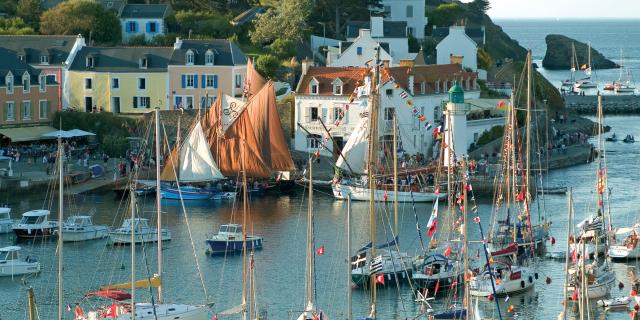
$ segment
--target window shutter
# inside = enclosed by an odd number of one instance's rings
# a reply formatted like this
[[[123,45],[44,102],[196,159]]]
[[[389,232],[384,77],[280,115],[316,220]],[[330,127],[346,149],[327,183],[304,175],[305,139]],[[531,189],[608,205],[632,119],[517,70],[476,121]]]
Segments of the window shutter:
[[[206,88],[206,80],[207,76],[206,75],[202,75],[202,81],[201,79],[202,85],[201,87],[203,88]]]
[[[311,120],[311,107],[309,106],[303,109],[304,113],[304,119],[306,123],[309,123]]]
[[[322,108],[321,112],[322,118],[321,118],[324,123],[328,122],[327,121],[327,110],[328,112],[327,108]]]
[[[139,23],[135,22],[133,24],[133,31],[136,32],[138,31],[138,24]]]
[[[214,88],[218,88],[218,75],[213,75],[213,86]]]
[[[133,108],[137,108],[137,97],[133,97]]]
[[[343,108],[343,116],[342,123],[344,124],[348,124],[349,120],[348,122],[349,116],[348,118],[349,114],[349,110],[348,110],[345,108]]]
[[[181,76],[181,87],[184,88],[186,87],[186,76],[187,75],[183,74]]]
[[[146,102],[146,108],[149,109],[150,107],[150,97],[146,97],[144,98]]]
[[[198,75],[193,75],[194,79],[194,88],[198,88]]]

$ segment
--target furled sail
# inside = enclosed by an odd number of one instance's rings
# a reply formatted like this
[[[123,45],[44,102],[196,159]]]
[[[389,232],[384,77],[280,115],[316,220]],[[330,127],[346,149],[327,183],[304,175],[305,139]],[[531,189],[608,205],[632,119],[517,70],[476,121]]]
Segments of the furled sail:
[[[368,143],[370,130],[369,129],[369,116],[366,117],[362,117],[352,133],[342,151],[342,153],[346,160],[342,157],[339,157],[335,165],[345,171],[352,171],[358,174],[364,174],[366,171],[368,155]]]
[[[103,290],[129,289],[135,284],[135,288],[147,288],[151,287],[158,288],[161,284],[161,278],[157,274],[152,277],[147,279],[138,280],[133,283],[132,282],[128,282],[117,284],[106,286],[99,289]]]

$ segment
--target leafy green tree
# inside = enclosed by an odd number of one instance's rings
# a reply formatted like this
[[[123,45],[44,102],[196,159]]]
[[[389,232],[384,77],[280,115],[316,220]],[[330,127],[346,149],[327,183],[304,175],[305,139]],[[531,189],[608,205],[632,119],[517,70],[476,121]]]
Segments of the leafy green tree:
[[[3,0],[1,1],[0,2],[0,12],[7,14],[9,16],[14,16],[16,13],[17,2],[14,0]]]
[[[276,72],[280,65],[278,58],[270,54],[264,54],[266,55],[261,55],[257,58],[256,63],[256,70],[266,78],[273,78]]]
[[[439,5],[436,9],[427,12],[430,27],[431,26],[451,26],[459,20],[464,17],[465,11],[466,11],[464,7],[456,3],[447,3]]]
[[[25,23],[34,29],[38,29],[40,16],[43,10],[40,0],[19,0],[16,7],[16,12],[17,16],[23,19]]]
[[[490,4],[488,0],[475,0],[467,4],[467,8],[469,20],[476,23],[480,23],[485,15],[486,11],[490,9]]]
[[[295,56],[295,44],[292,40],[282,39],[278,38],[270,46],[272,53],[281,59],[287,58]]]
[[[43,34],[60,34],[71,35],[82,34],[86,36],[90,34],[92,39],[99,43],[119,43],[121,39],[120,22],[115,13],[110,10],[106,10],[97,2],[89,0],[69,0],[61,3],[55,7],[46,11],[41,15],[40,22],[40,32]]]
[[[0,35],[22,35],[35,34],[35,31],[31,27],[27,26],[21,18],[0,18]]]
[[[489,53],[484,50],[485,49],[479,48],[478,47],[477,54],[477,62],[479,67],[485,70],[490,70],[493,65],[493,61]]]
[[[326,33],[327,36],[332,36],[337,39],[345,39],[346,22],[351,21],[369,21],[372,12],[377,12],[377,15],[382,14],[383,5],[381,4],[381,0],[315,0],[313,8],[313,15],[311,15],[311,25],[314,29],[315,34],[321,34]]]
[[[311,13],[312,6],[310,0],[282,0],[276,8],[272,8],[254,20],[255,30],[250,33],[251,41],[256,44],[268,44],[279,38],[294,41],[302,40],[309,29],[309,17]]]
[[[174,29],[186,38],[191,31],[191,36],[198,36],[210,38],[228,38],[233,32],[233,28],[229,21],[231,16],[226,16],[214,11],[178,11],[171,19],[175,21],[175,25]]]

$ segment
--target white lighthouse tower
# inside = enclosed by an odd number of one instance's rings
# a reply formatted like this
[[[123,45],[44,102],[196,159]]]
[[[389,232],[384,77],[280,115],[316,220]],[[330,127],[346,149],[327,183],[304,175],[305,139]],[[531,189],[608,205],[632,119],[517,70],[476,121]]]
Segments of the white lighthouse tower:
[[[448,167],[451,162],[459,161],[467,152],[467,141],[466,136],[467,126],[466,115],[468,111],[468,107],[464,101],[464,91],[457,81],[456,81],[449,91],[449,101],[446,106],[444,129],[445,150],[444,155],[444,165]]]

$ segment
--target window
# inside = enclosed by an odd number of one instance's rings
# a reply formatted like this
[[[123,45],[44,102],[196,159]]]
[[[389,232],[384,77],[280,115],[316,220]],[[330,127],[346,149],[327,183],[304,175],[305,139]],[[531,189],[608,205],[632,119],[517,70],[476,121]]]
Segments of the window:
[[[19,60],[24,61],[25,56],[23,54],[19,54],[21,55],[18,55]]]
[[[138,78],[138,89],[141,90],[146,90],[146,79],[144,78]]]
[[[39,86],[40,92],[45,92],[46,90],[47,76],[43,74],[42,73],[39,77]]]
[[[150,97],[145,97],[139,96],[141,97],[133,97],[133,108],[150,108]]]
[[[139,62],[139,67],[142,69],[147,69],[148,64],[148,60],[145,56],[144,58],[141,58]]]
[[[476,142],[478,141],[479,137],[479,133],[477,132],[475,133],[474,134],[473,141]]]
[[[92,89],[92,79],[90,78],[85,78],[85,89],[89,90]]]
[[[420,85],[421,93],[422,94],[426,94],[426,81],[422,81]]]
[[[356,48],[357,54],[358,55],[362,55],[363,53],[363,49],[362,47],[358,47]]]
[[[235,88],[241,88],[242,86],[242,75],[240,74],[236,74],[235,77]]]
[[[152,33],[156,33],[157,31],[157,24],[154,22],[149,22],[147,26],[147,32]]]
[[[217,88],[218,86],[218,76],[216,75],[206,75],[205,87],[208,88]]]
[[[40,100],[39,103],[39,119],[46,119],[48,118],[49,110],[49,104],[47,100]]]
[[[315,95],[319,94],[318,93],[318,86],[317,82],[313,81],[310,86],[310,94]]]
[[[390,121],[388,120],[393,120],[395,112],[396,111],[392,108],[385,108],[384,111],[384,120]]]
[[[208,96],[207,99],[207,107],[208,107],[212,106],[215,101],[216,97],[214,96]]]
[[[412,27],[408,27],[407,30],[407,35],[409,35],[415,37],[415,29]]]
[[[214,53],[210,50],[208,50],[205,55],[205,64],[208,65],[213,65],[214,63]]]
[[[319,118],[318,107],[311,107],[310,110],[310,120],[313,121],[317,121]]]
[[[342,88],[343,88],[341,84],[335,84],[333,88],[333,94],[336,95],[342,95]]]
[[[112,81],[112,89],[119,89],[119,78],[113,78]]]
[[[344,122],[345,114],[345,112],[343,108],[339,107],[334,107],[333,110],[333,118],[334,124]]]
[[[406,10],[406,17],[408,18],[412,18],[413,16],[413,6],[411,5],[407,5]]]
[[[22,78],[23,92],[29,92],[30,90],[30,77],[28,74],[24,74]]]
[[[14,102],[6,102],[5,105],[5,110],[6,120],[9,121],[14,121],[15,119],[15,106]]]
[[[316,149],[321,147],[321,139],[320,135],[312,134],[311,134],[307,136],[307,148],[309,148]]]
[[[87,57],[86,60],[86,67],[89,68],[93,68],[94,66],[94,57]]]
[[[130,33],[138,32],[137,31],[137,23],[133,21],[128,21],[126,25],[126,31]]]
[[[440,80],[437,80],[435,83],[435,91],[436,93],[440,93]]]
[[[40,56],[40,64],[49,64],[49,56],[45,55],[41,55],[43,56]]]
[[[5,80],[7,84],[7,85],[6,89],[8,94],[12,94],[14,89],[14,79],[12,75],[10,74],[8,75],[7,75]]]
[[[194,63],[194,53],[190,50],[188,50],[186,54],[186,64],[189,65],[193,65]]]
[[[25,120],[31,120],[31,102],[29,101],[23,101],[22,104],[22,119]]]
[[[191,74],[192,75],[186,75],[186,87],[189,88],[194,88],[195,86],[195,75]]]
[[[385,5],[384,8],[384,12],[385,16],[386,16],[390,15],[391,11],[391,7],[387,5]]]

